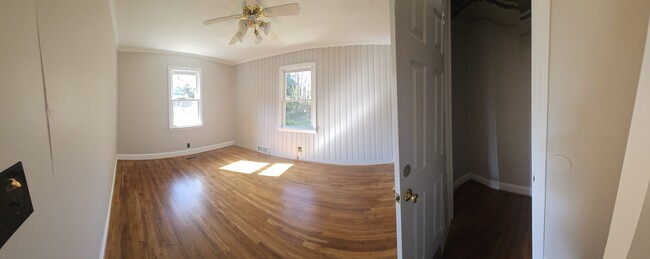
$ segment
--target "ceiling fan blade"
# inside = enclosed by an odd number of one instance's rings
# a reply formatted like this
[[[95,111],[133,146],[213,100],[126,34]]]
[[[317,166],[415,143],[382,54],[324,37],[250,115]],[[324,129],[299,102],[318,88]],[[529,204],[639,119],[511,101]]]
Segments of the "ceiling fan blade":
[[[291,3],[293,4],[288,4],[277,6],[266,8],[264,9],[264,13],[269,17],[277,17],[281,16],[298,15],[300,12],[300,8],[298,3]]]
[[[244,37],[248,30],[248,21],[246,20],[241,20],[239,23],[239,28],[229,43],[229,45],[232,45],[237,43],[238,42],[242,42]]]
[[[275,31],[271,30],[270,29],[269,36],[268,34],[265,38],[265,40],[272,42],[278,41],[279,37]]]
[[[237,36],[238,35],[234,35],[231,39],[229,43],[229,45],[233,45],[237,43],[239,40]]]
[[[216,23],[225,21],[238,19],[240,16],[238,13],[237,15],[233,15],[216,18],[210,19],[203,22],[203,25],[208,25]]]

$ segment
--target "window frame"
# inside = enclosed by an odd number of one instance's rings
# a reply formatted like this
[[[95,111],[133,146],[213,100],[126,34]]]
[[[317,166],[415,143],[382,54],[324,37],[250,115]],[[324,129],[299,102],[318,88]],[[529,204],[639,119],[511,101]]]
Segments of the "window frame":
[[[279,131],[299,133],[307,133],[314,134],[317,132],[316,101],[317,97],[316,90],[316,62],[309,62],[307,63],[303,63],[281,66],[279,67],[280,97],[280,124],[278,128]],[[311,100],[308,102],[311,102],[311,127],[294,127],[286,125],[286,106],[287,102],[305,102],[300,100],[294,101],[287,101],[286,96],[286,73],[297,72],[302,71],[311,71]]]
[[[173,66],[168,66],[168,89],[167,93],[168,101],[168,109],[169,129],[172,130],[185,129],[198,128],[203,126],[202,97],[202,72],[200,68],[196,68]],[[173,76],[175,73],[184,74],[192,74],[197,76],[197,90],[196,94],[198,98],[186,100],[181,101],[197,101],[198,105],[198,116],[199,120],[198,124],[194,124],[185,126],[174,126],[174,115],[173,106],[174,102],[179,100],[172,100],[173,88]]]

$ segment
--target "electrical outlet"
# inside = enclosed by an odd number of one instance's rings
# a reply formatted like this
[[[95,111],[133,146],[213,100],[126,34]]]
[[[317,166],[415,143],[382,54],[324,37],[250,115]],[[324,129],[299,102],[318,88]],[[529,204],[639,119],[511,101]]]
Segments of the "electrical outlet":
[[[187,143],[187,148],[190,148],[191,147],[191,143]]]
[[[298,153],[302,153],[302,147],[297,147],[297,151]]]

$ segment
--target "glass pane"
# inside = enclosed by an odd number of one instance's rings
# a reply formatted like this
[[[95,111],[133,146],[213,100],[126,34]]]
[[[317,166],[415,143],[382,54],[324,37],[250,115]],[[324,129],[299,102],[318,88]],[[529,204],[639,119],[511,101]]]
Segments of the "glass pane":
[[[199,108],[198,101],[173,101],[173,125],[177,127],[195,126],[200,124],[199,112]]]
[[[286,116],[285,121],[286,126],[291,127],[307,128],[311,128],[312,126],[311,106],[311,102],[286,102],[286,108],[285,112]]]
[[[286,100],[311,100],[311,71],[298,71],[296,72],[291,72],[285,73],[286,93]]]
[[[173,73],[172,76],[172,92],[171,94],[172,100],[176,100],[199,99],[197,88],[197,75],[193,74]]]

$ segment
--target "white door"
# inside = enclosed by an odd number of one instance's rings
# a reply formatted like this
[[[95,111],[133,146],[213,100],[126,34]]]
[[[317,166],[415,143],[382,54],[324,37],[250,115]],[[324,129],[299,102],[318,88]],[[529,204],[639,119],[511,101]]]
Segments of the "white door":
[[[392,40],[395,57],[396,109],[394,113],[398,121],[394,127],[397,143],[395,149],[395,191],[400,197],[396,204],[397,210],[397,225],[398,257],[403,258],[431,258],[444,239],[445,229],[445,188],[443,176],[445,171],[446,161],[445,151],[444,112],[444,50],[444,19],[447,6],[442,0],[391,0]],[[409,199],[408,189],[418,198]]]

